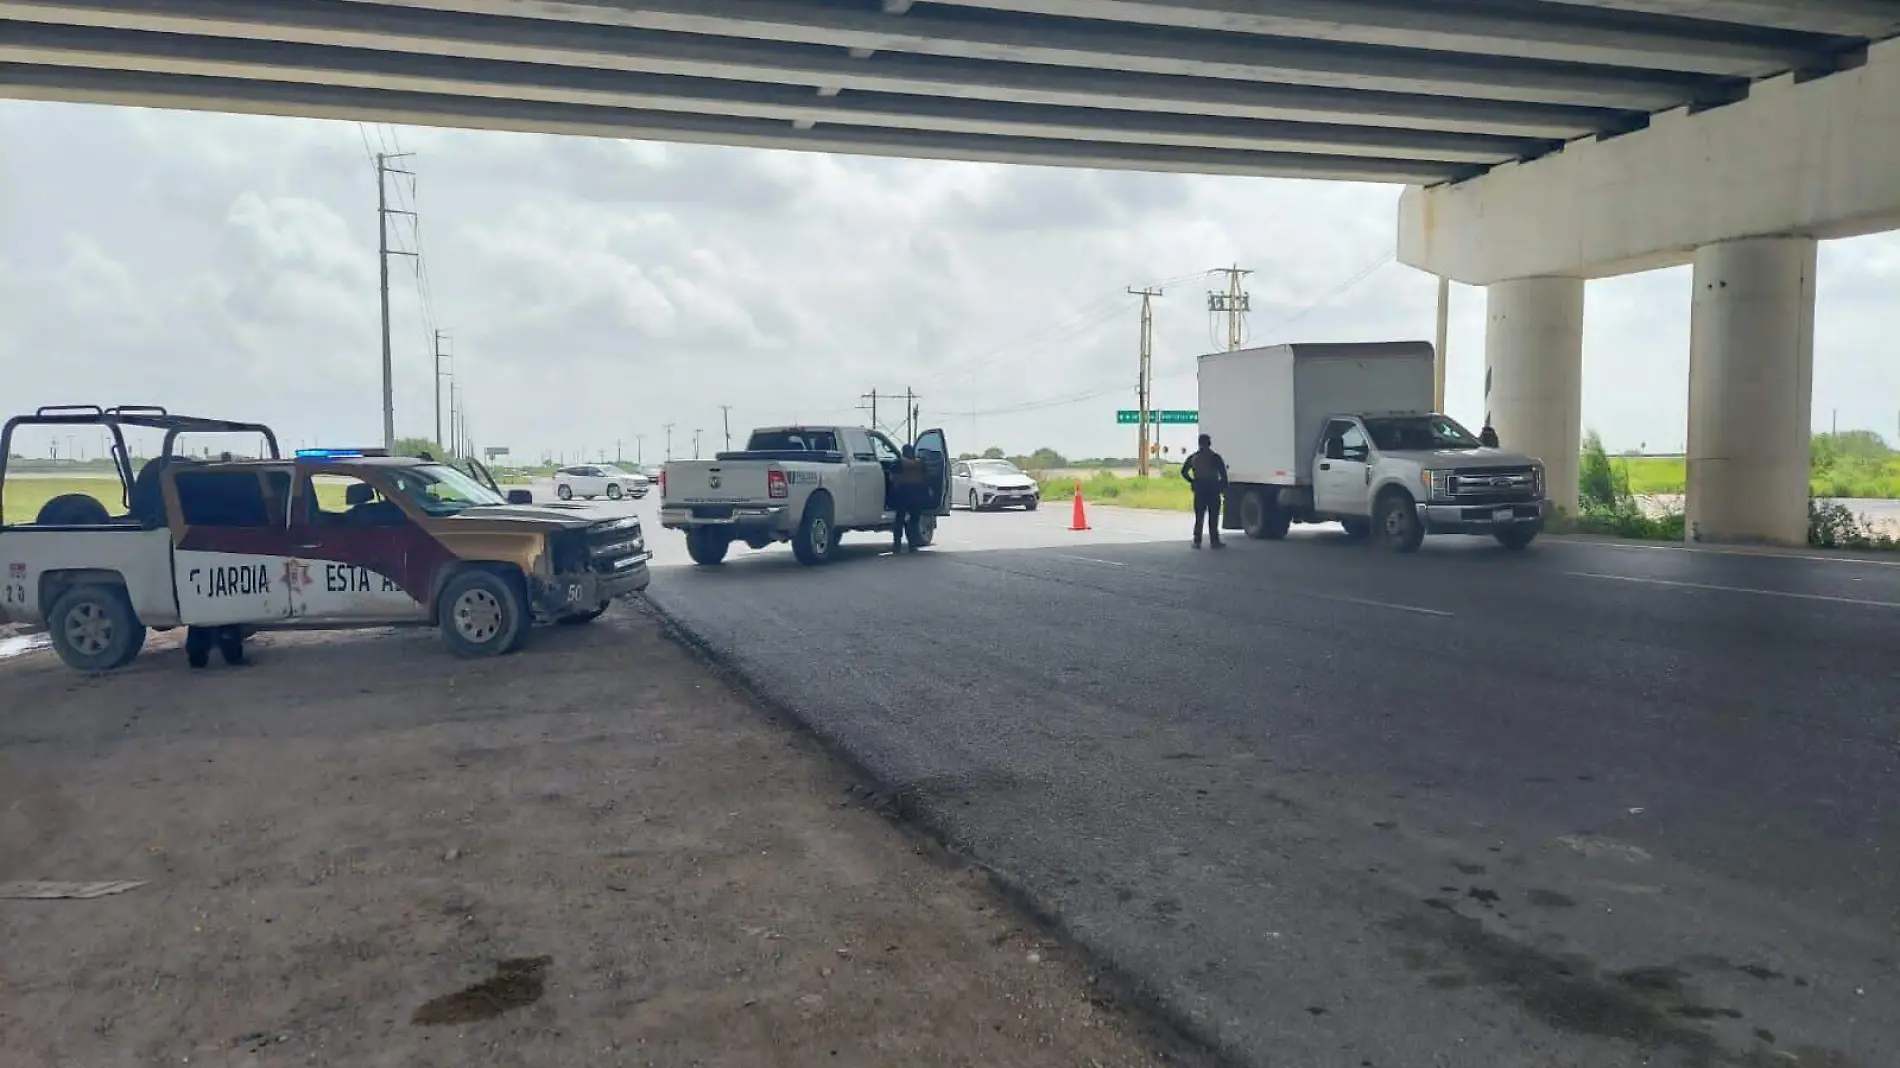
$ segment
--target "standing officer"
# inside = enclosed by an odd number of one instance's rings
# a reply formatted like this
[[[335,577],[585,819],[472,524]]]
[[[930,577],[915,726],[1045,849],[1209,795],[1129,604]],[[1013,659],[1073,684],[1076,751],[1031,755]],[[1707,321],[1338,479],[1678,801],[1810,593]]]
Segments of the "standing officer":
[[[1211,436],[1204,433],[1198,437],[1198,449],[1187,458],[1181,469],[1181,475],[1193,486],[1194,512],[1193,547],[1200,548],[1204,522],[1207,526],[1211,547],[1223,547],[1220,531],[1222,496],[1228,484],[1228,470],[1223,458],[1211,449]]]
[[[891,476],[893,515],[893,552],[902,551],[905,532],[909,531],[912,552],[918,550],[919,532],[925,477],[924,466],[913,445],[907,444],[902,447],[901,456]]]

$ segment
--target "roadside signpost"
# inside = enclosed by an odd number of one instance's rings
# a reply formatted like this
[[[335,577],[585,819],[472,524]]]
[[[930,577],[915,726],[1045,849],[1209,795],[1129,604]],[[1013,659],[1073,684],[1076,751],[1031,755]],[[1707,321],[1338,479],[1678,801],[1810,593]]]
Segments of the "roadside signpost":
[[[1149,412],[1149,421],[1151,425],[1196,425],[1200,416],[1198,410],[1176,410],[1156,409]],[[1137,425],[1140,421],[1140,414],[1138,410],[1118,410],[1116,414],[1117,425]]]

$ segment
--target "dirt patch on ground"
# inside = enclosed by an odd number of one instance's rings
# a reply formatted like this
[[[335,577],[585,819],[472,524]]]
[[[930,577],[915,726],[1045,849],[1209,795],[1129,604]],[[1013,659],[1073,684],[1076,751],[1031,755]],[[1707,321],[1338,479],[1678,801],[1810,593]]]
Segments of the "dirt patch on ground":
[[[105,679],[80,678],[43,651],[0,662],[0,880],[146,880],[139,889],[91,900],[0,900],[0,1064],[171,1065],[1136,1065],[1162,1060],[1142,1025],[1110,1004],[1082,963],[1002,906],[980,876],[943,860],[858,803],[849,783],[804,739],[735,695],[637,611],[617,609],[593,627],[542,632],[525,655],[470,664],[451,659],[427,631],[258,638],[254,666],[188,672],[176,642],[158,635],[133,667]]]

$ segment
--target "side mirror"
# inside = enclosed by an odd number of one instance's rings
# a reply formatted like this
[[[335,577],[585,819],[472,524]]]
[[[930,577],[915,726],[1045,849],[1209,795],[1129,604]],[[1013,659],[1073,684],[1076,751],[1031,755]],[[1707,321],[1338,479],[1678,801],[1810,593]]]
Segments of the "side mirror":
[[[509,489],[506,494],[507,503],[514,505],[523,505],[533,503],[532,491],[525,489]]]

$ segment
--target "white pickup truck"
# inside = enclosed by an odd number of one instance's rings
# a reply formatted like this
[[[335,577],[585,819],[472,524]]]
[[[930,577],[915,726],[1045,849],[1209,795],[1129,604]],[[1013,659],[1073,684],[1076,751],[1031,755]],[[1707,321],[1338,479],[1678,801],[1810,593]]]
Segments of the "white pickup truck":
[[[900,457],[899,447],[880,431],[847,426],[788,426],[754,429],[744,451],[719,453],[713,460],[669,460],[661,474],[661,526],[684,531],[690,556],[697,564],[712,565],[722,562],[734,540],[758,550],[776,542],[791,541],[797,560],[810,566],[832,558],[845,531],[890,531],[894,522],[889,475]],[[919,435],[914,446],[924,465],[929,493],[918,522],[908,531],[914,544],[928,545],[934,536],[937,517],[949,514],[949,455],[943,430],[933,428]]]
[[[1368,538],[1402,553],[1417,550],[1426,534],[1489,535],[1508,549],[1523,549],[1542,531],[1548,510],[1544,464],[1538,459],[1486,446],[1452,418],[1433,411],[1433,348],[1424,342],[1283,345],[1205,355],[1199,361],[1200,425],[1227,461],[1230,478],[1223,527],[1243,529],[1252,538],[1284,538],[1291,523],[1338,522],[1352,538]]]

